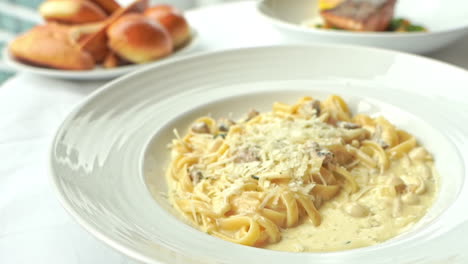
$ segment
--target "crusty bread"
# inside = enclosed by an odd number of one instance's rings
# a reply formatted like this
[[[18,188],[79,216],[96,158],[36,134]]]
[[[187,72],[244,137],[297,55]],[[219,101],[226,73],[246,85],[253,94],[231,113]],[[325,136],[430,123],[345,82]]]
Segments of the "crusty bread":
[[[144,63],[169,55],[173,49],[172,39],[167,31],[163,26],[141,14],[131,13],[123,16],[108,27],[107,34],[109,41],[108,45],[111,49],[122,58],[134,63]]]
[[[343,29],[355,31],[386,31],[393,16],[396,0],[381,0],[383,1],[373,0],[367,1],[347,0],[333,8],[328,10],[322,10],[321,14],[327,25]]]
[[[120,8],[120,5],[114,0],[91,0],[92,2],[96,4],[100,7],[109,15],[113,13]]]
[[[79,44],[82,49],[88,52],[92,55],[96,62],[101,63],[109,52],[108,43],[108,39],[106,33],[107,28],[120,17],[128,13],[141,13],[147,8],[148,4],[148,0],[137,0],[125,8],[121,8],[114,12],[103,24],[100,30],[99,30],[93,34],[91,34],[80,40]]]
[[[120,59],[119,58],[114,52],[110,51],[106,56],[102,64],[104,68],[113,68],[118,67],[120,63]]]
[[[97,63],[101,63],[104,59],[106,55],[109,51],[107,44],[108,40],[106,34],[105,27],[103,26],[100,30],[95,33],[87,35],[79,41],[79,45],[82,50],[89,52]]]
[[[10,44],[9,49],[13,56],[22,61],[35,65],[66,70],[86,70],[94,68],[95,63],[92,57],[89,53],[82,51],[69,35],[69,28],[52,23],[44,25],[37,26],[17,38]]]
[[[96,33],[100,30],[102,29],[105,24],[105,23],[101,21],[102,22],[89,23],[83,24],[71,25],[69,30],[71,38],[74,40],[78,43],[82,41],[88,37],[89,36]]]
[[[162,4],[151,7],[145,10],[144,15],[160,23],[164,26],[171,36],[175,49],[179,48],[183,46],[189,41],[191,36],[190,32],[190,28],[188,23],[182,13],[178,9],[174,7],[169,5]]]
[[[174,48],[171,34],[175,35],[174,39],[181,39],[180,43],[184,42],[185,29],[188,29],[188,24],[178,10],[168,7],[163,12],[169,13],[159,17],[165,17],[174,14],[183,18],[182,22],[178,17],[176,22],[168,22],[168,29],[172,29],[171,33],[156,19],[144,16],[143,12],[148,8],[148,0],[136,0],[127,7],[120,7],[115,0],[48,0],[40,6],[40,12],[49,23],[35,27],[13,41],[9,47],[10,52],[15,58],[28,64],[65,70],[86,70],[93,69],[97,63],[101,63],[104,68],[112,68],[131,63],[142,63],[154,60],[170,54]]]
[[[87,0],[48,0],[40,5],[39,10],[40,13],[46,21],[50,21],[68,24],[73,24],[88,23],[100,21],[107,19],[107,14],[99,6],[92,2]]]
[[[110,20],[111,23],[117,19],[121,16],[128,13],[143,13],[145,9],[147,9],[149,4],[149,0],[135,0],[135,1],[131,3],[131,4],[124,8],[121,8],[116,11],[112,14],[111,21]]]

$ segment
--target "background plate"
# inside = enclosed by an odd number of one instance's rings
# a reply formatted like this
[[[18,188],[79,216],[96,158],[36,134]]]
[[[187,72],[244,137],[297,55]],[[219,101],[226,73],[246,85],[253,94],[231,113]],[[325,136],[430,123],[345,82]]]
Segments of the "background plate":
[[[112,79],[142,68],[151,65],[159,64],[175,58],[182,55],[187,54],[193,51],[197,43],[198,36],[196,31],[191,27],[192,39],[185,46],[168,56],[155,61],[143,64],[132,64],[109,69],[102,68],[100,65],[91,70],[79,71],[61,70],[31,65],[22,62],[15,59],[9,51],[7,45],[2,52],[2,58],[6,64],[15,70],[27,72],[44,76],[62,79],[75,80],[99,80]]]
[[[343,30],[327,30],[304,26],[303,22],[313,20],[312,26],[316,24],[316,19],[321,20],[318,11],[318,0],[260,0],[257,5],[258,14],[262,16],[283,34],[294,39],[300,40],[320,42],[353,44],[378,47],[416,53],[427,53],[443,47],[468,34],[468,2],[461,0],[423,0],[397,1],[394,18],[408,18],[415,24],[420,24],[428,28],[428,32],[399,33],[395,32],[355,32]]]

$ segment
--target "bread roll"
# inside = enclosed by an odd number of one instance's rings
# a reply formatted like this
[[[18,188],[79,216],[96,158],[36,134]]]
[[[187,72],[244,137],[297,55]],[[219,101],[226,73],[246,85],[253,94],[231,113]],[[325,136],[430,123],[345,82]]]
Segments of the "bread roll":
[[[96,62],[100,63],[104,61],[106,56],[109,52],[108,43],[108,39],[106,33],[107,28],[114,22],[123,15],[134,12],[138,13],[142,13],[146,9],[148,5],[148,0],[137,0],[125,8],[121,8],[114,12],[103,24],[102,28],[96,32],[85,37],[80,39],[79,43],[82,49],[90,53],[93,57]]]
[[[91,54],[94,59],[97,63],[101,63],[104,59],[106,55],[109,51],[107,44],[108,41],[105,29],[103,27],[102,29],[93,34],[88,35],[79,41],[79,45],[82,50],[86,51]]]
[[[40,5],[39,10],[40,13],[46,21],[50,21],[68,24],[74,24],[87,23],[101,21],[106,19],[107,15],[101,8],[92,2],[85,0],[49,0]]]
[[[69,31],[72,38],[74,40],[78,43],[86,38],[91,35],[96,33],[100,30],[102,29],[105,24],[105,23],[101,21],[101,22],[90,23],[73,25],[71,26]]]
[[[10,44],[9,49],[13,56],[22,61],[35,65],[66,70],[86,70],[94,68],[95,63],[92,57],[89,53],[82,51],[69,35],[68,28],[51,23],[46,25],[37,26],[17,38]]]
[[[181,12],[173,6],[167,5],[158,5],[147,9],[144,13],[146,16],[162,24],[167,30],[170,34],[173,41],[174,47],[176,49],[181,47],[189,41],[190,37],[190,28],[188,23]]]
[[[116,54],[114,52],[110,51],[106,56],[103,62],[103,67],[106,68],[114,68],[118,66],[119,66],[120,60]]]
[[[170,35],[164,27],[158,23],[140,14],[131,13],[133,14],[127,14],[121,17],[108,28],[107,33],[109,40],[108,44],[111,49],[122,58],[134,63],[144,63],[169,55],[173,49],[173,44]]]
[[[91,0],[92,2],[96,4],[100,7],[109,15],[113,13],[120,8],[120,5],[114,0]]]
[[[149,0],[135,0],[135,1],[131,3],[131,4],[124,8],[119,9],[113,13],[110,19],[110,23],[111,23],[123,15],[130,13],[142,13],[148,8],[148,4]]]

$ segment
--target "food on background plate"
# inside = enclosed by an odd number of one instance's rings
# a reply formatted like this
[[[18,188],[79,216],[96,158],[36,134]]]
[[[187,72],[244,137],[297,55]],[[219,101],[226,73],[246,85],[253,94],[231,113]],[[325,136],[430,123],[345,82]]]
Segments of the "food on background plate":
[[[89,36],[94,34],[103,28],[105,21],[99,21],[101,22],[90,23],[75,25],[68,27],[71,39],[79,43],[80,43]]]
[[[393,16],[396,0],[369,0],[365,1],[361,0],[347,0],[331,9],[323,10],[320,13],[326,24],[334,27],[356,31],[382,31],[386,30]]]
[[[394,18],[394,11],[397,0],[321,0],[319,3],[320,15],[325,23],[314,23],[314,27],[329,29],[337,29],[353,31],[382,31],[405,32],[427,31],[424,27],[412,24],[409,20],[397,18]]]
[[[101,63],[111,51],[108,46],[108,41],[107,30],[109,26],[122,16],[131,13],[142,13],[148,6],[148,0],[141,0],[134,2],[125,8],[119,9],[112,14],[102,25],[97,31],[92,34],[88,35],[80,41],[78,43],[82,50],[90,53],[96,61],[96,62]],[[126,64],[123,60],[119,59],[117,65],[118,66]],[[108,68],[115,64],[106,63],[103,67]],[[88,27],[85,25],[77,25],[78,28],[84,27]]]
[[[35,27],[26,34],[20,36],[10,44],[10,51],[14,54],[16,58],[23,62],[38,66],[71,70],[86,70],[91,69],[95,66],[95,62],[90,54],[82,51],[70,37],[68,29],[58,24],[52,23]]]
[[[168,31],[171,36],[175,50],[185,45],[190,39],[190,29],[188,23],[181,12],[177,9],[172,6],[162,4],[157,6],[151,7],[145,10],[144,15],[162,24]]]
[[[424,32],[428,30],[424,27],[420,25],[413,24],[410,20],[401,18],[395,18],[394,20],[393,18],[389,26],[388,30],[394,32]]]
[[[89,53],[94,59],[97,63],[101,63],[105,58],[110,51],[108,45],[108,39],[106,33],[108,23],[104,23],[106,24],[100,26],[96,32],[89,34],[84,34],[80,37],[80,41],[77,42],[77,44],[83,52]]]
[[[108,52],[108,53],[104,59],[103,63],[103,67],[106,68],[112,68],[116,67],[120,64],[121,64],[119,57],[113,52],[111,51],[112,52]]]
[[[407,230],[423,216],[434,201],[437,191],[437,176],[431,155],[422,147],[418,145],[414,136],[396,127],[381,116],[372,117],[362,114],[353,115],[341,97],[334,95],[322,101],[303,96],[295,105],[274,102],[272,112],[260,113],[252,109],[244,118],[236,121],[226,118],[201,117],[193,122],[186,135],[182,137],[174,130],[176,137],[171,144],[171,161],[167,170],[168,193],[170,201],[185,219],[199,229],[217,237],[239,244],[288,251],[336,251],[373,245],[389,239]]]
[[[120,5],[114,0],[90,0],[92,1],[102,8],[106,13],[110,15],[112,14],[120,8]]]
[[[166,56],[172,52],[173,48],[173,43],[167,30],[160,24],[146,17],[142,14],[134,14],[130,13],[121,17],[111,25],[108,28],[107,33],[109,40],[108,45],[118,56],[128,61],[135,63],[142,63],[147,62]]]
[[[105,68],[111,68],[134,63],[146,63],[170,55],[176,48],[180,48],[187,44],[191,37],[190,28],[182,13],[174,7],[167,5],[148,6],[148,0],[137,0],[125,8],[120,6],[113,0],[48,0],[40,6],[39,11],[48,23],[36,27],[16,38],[9,46],[9,50],[14,57],[23,62],[38,66],[66,70],[89,70],[100,64]],[[31,46],[35,41],[39,41],[42,47],[56,47],[56,49],[47,49],[42,55],[40,49]],[[144,15],[145,10],[151,10],[159,10],[158,19],[150,15]],[[68,58],[59,52],[70,52],[72,57]],[[57,30],[56,35],[53,30]]]
[[[62,23],[69,24],[88,23],[101,21],[106,19],[107,15],[105,11],[96,4],[91,1],[85,0],[48,0],[41,4],[39,8],[39,12],[46,21]]]

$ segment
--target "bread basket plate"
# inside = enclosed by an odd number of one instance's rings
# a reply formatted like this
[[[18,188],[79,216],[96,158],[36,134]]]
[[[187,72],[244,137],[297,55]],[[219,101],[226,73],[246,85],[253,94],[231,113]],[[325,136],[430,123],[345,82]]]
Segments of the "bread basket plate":
[[[317,23],[323,23],[318,12],[318,6],[319,0],[262,0],[257,3],[257,13],[281,33],[288,37],[303,41],[352,44],[377,47],[421,54],[430,52],[444,47],[468,34],[468,2],[461,0],[427,0],[397,1],[394,18],[406,18],[415,24],[421,24],[427,28],[428,32],[412,32],[408,33],[394,32],[356,32],[341,30],[318,29],[314,27]],[[307,26],[303,23],[310,24]]]
[[[96,91],[70,113],[57,132],[50,151],[50,169],[52,182],[61,203],[77,222],[100,240],[128,256],[144,263],[176,263],[275,264],[293,263],[406,264],[467,263],[468,213],[465,202],[468,198],[465,167],[468,163],[468,118],[459,114],[468,110],[464,101],[468,96],[468,71],[426,58],[390,51],[352,46],[314,45],[305,46],[295,45],[250,48],[202,54],[176,59],[168,63],[146,67],[109,83]],[[195,117],[210,113],[216,117],[229,114],[242,115],[250,106],[265,112],[275,100],[290,103],[305,95],[322,98],[330,94],[339,94],[349,103],[352,110],[387,116],[391,122],[413,134],[434,155],[437,168],[441,175],[441,185],[437,200],[426,216],[409,231],[389,241],[373,246],[353,250],[330,253],[297,253],[273,251],[230,243],[198,231],[178,219],[164,195],[167,190],[164,173],[170,153],[166,147],[172,137],[173,127],[184,132]]]
[[[36,66],[25,63],[16,59],[9,51],[7,45],[2,52],[2,57],[7,65],[18,72],[26,72],[49,77],[72,80],[106,80],[115,78],[149,65],[159,64],[183,55],[193,52],[197,44],[198,37],[195,29],[191,28],[191,32],[192,36],[189,42],[184,46],[168,56],[145,64],[134,64],[108,69],[98,66],[91,70],[80,71],[62,70]]]

